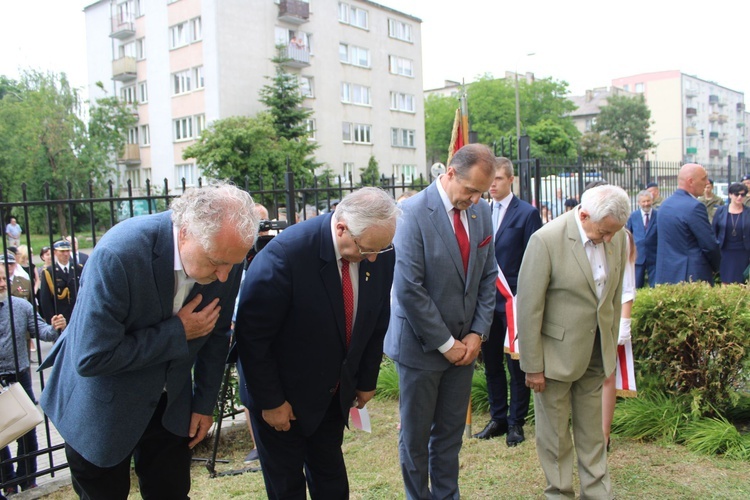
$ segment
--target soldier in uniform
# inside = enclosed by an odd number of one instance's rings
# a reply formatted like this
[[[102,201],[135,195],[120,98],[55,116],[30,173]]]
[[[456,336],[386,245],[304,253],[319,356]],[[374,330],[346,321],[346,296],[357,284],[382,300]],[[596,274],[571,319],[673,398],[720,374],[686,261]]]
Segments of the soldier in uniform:
[[[82,268],[80,264],[74,265],[71,261],[71,243],[65,240],[59,240],[53,245],[54,251],[54,264],[44,269],[41,275],[40,302],[44,318],[49,323],[54,315],[62,314],[68,322],[71,316],[79,286]]]
[[[27,300],[27,301],[32,302],[32,289],[30,281],[27,277],[22,276],[20,273],[16,273],[17,267],[15,255],[11,252],[4,255],[0,255],[0,266],[4,267],[7,261],[8,268],[7,272],[8,280],[8,287],[9,295]]]

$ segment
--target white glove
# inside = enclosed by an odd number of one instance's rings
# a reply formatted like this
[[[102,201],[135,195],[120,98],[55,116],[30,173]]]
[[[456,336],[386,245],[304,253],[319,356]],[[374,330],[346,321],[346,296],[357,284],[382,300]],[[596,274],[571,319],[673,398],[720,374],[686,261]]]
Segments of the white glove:
[[[624,345],[627,341],[631,340],[631,318],[621,318],[620,321],[619,334],[618,345]]]

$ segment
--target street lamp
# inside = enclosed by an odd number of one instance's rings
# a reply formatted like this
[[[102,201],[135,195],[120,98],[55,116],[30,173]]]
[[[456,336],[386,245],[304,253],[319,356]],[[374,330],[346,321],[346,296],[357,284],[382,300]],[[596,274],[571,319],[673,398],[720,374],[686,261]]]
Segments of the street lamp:
[[[516,60],[516,67],[514,72],[515,76],[515,96],[516,118],[517,147],[517,154],[520,159],[520,107],[519,94],[518,71],[518,64],[520,57]],[[535,55],[533,52],[526,54],[527,57]]]

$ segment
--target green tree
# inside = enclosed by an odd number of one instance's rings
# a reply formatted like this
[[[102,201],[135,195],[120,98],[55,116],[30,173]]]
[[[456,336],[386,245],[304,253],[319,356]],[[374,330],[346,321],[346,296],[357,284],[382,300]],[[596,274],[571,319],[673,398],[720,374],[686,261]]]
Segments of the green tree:
[[[437,162],[445,163],[447,161],[448,149],[450,143],[452,128],[456,110],[460,102],[454,97],[449,97],[438,95],[429,95],[425,100],[424,104],[425,112],[425,134],[426,144],[427,164],[431,165]]]
[[[583,135],[580,140],[580,149],[581,155],[584,160],[622,161],[625,157],[625,151],[615,143],[611,136],[597,132],[591,131]]]
[[[271,59],[275,66],[275,77],[265,77],[272,82],[261,87],[259,101],[267,106],[273,118],[273,124],[278,136],[287,139],[304,139],[308,136],[306,120],[314,114],[312,110],[302,107],[304,99],[300,91],[299,81],[296,75],[286,71],[284,64],[291,60],[283,54],[283,46],[279,46],[277,56]],[[314,143],[311,147],[311,151],[315,149]]]
[[[360,168],[360,181],[359,186],[375,186],[379,185],[380,175],[378,163],[374,156],[371,156],[368,162],[368,166],[365,168]]]
[[[105,98],[89,104],[88,121],[83,118],[84,104],[77,89],[71,86],[65,75],[38,71],[28,71],[16,82],[4,78],[0,83],[2,97],[0,101],[0,182],[7,186],[6,193],[8,199],[16,199],[21,196],[17,181],[26,181],[31,197],[42,197],[45,183],[49,183],[51,198],[59,200],[68,199],[68,185],[73,198],[89,194],[89,184],[93,186],[95,194],[102,191],[114,172],[114,161],[124,145],[127,128],[134,125],[136,120],[131,110],[117,99]],[[64,204],[57,204],[56,209],[58,231],[62,234],[69,234]],[[34,227],[38,231],[44,227]]]
[[[629,162],[634,161],[641,157],[645,151],[654,146],[650,138],[651,113],[642,95],[633,97],[614,95],[607,98],[607,105],[601,108],[594,131],[610,137],[614,143],[625,152],[625,160]]]
[[[577,152],[576,143],[570,137],[566,131],[564,126],[551,120],[545,119],[529,127],[527,132],[531,140],[531,155],[537,157],[575,157]]]

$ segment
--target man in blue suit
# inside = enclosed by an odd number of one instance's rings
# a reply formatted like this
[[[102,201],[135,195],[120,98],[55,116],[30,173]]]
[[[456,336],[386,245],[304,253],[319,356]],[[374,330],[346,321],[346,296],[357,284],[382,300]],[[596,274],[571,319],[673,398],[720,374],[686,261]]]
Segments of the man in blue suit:
[[[703,166],[696,164],[687,164],[680,168],[678,176],[678,188],[659,208],[659,222],[656,269],[656,284],[677,283],[685,281],[705,281],[713,285],[714,274],[719,271],[721,256],[719,246],[709,222],[705,206],[697,200],[697,196],[703,194],[708,178]]]
[[[482,194],[489,188],[495,173],[495,157],[485,145],[469,144],[455,153],[446,172],[425,190],[402,202],[403,216],[400,220],[394,243],[397,253],[393,289],[392,315],[385,342],[385,353],[395,361],[399,376],[401,427],[399,443],[401,465],[407,499],[459,498],[458,462],[475,361],[482,343],[489,336],[495,302],[496,261],[492,249],[492,231],[490,209],[487,203],[480,203]]]
[[[633,234],[637,252],[635,264],[636,280],[636,287],[640,288],[646,285],[646,275],[648,278],[648,285],[652,288],[655,284],[655,274],[657,255],[658,241],[657,218],[657,210],[652,207],[653,201],[652,194],[646,190],[641,190],[636,197],[640,209],[632,212],[625,227]]]
[[[492,199],[491,206],[496,261],[507,282],[509,290],[497,291],[493,322],[488,341],[482,344],[482,351],[488,388],[491,420],[484,429],[472,437],[483,439],[489,439],[507,433],[506,442],[507,446],[515,446],[524,441],[523,425],[529,409],[530,391],[525,384],[525,375],[521,369],[519,360],[506,355],[510,377],[510,405],[508,401],[508,385],[504,363],[504,342],[508,325],[506,306],[513,307],[506,300],[506,294],[516,295],[518,275],[523,255],[531,235],[543,225],[538,211],[528,203],[515,197],[511,190],[514,178],[513,164],[508,158],[500,157],[497,162],[494,180],[489,190]]]
[[[395,258],[392,243],[399,211],[392,197],[379,188],[363,188],[346,196],[332,213],[312,218],[282,231],[254,258],[246,273],[237,312],[236,331],[240,360],[245,371],[252,425],[269,499],[306,498],[306,482],[312,499],[347,499],[350,493],[342,450],[343,432],[352,405],[361,409],[374,396],[390,312],[389,300]]]
[[[94,249],[82,275],[80,294],[69,325],[41,367],[53,366],[41,399],[42,407],[66,441],[65,449],[76,493],[84,499],[126,499],[129,493],[131,460],[133,456],[143,498],[189,498],[191,449],[204,438],[213,421],[213,412],[228,349],[228,333],[243,262],[257,233],[258,221],[250,195],[233,186],[223,184],[188,190],[172,203],[170,212],[128,219],[109,230]]]

